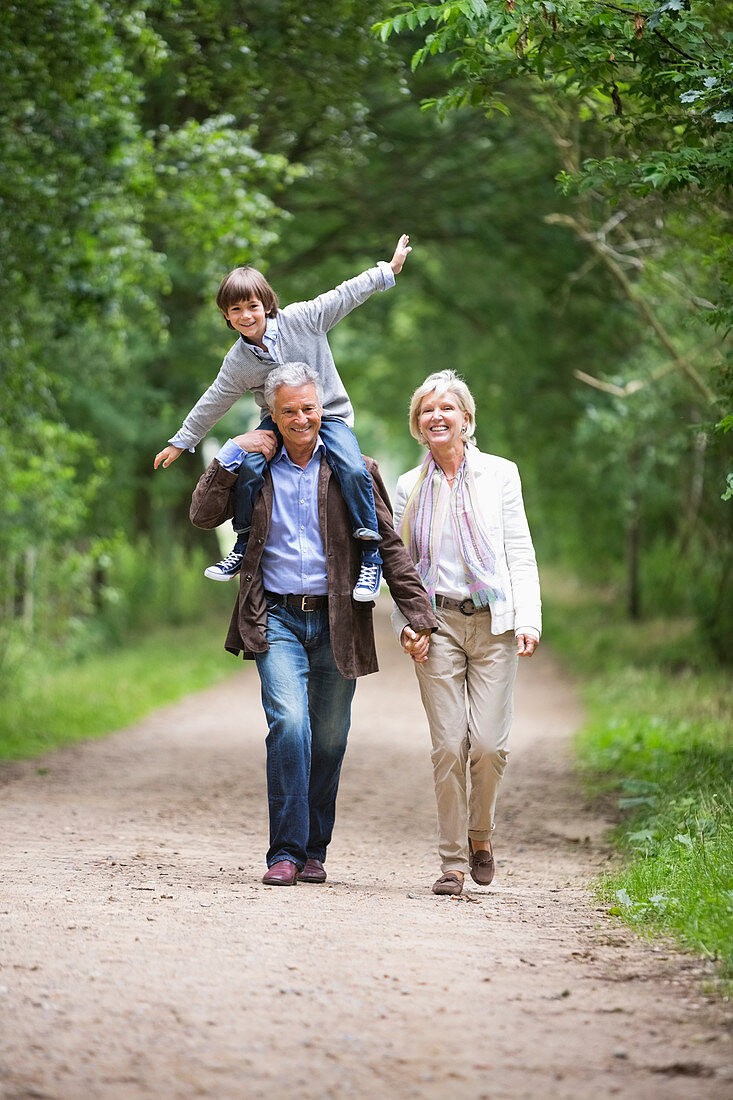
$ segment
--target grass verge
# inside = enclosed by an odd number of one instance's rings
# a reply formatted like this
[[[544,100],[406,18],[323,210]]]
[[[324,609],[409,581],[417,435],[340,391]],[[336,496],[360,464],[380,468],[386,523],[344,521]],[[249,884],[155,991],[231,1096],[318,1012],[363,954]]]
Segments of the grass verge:
[[[0,760],[31,758],[68,743],[87,738],[98,737],[132,723],[156,707],[178,700],[188,693],[208,687],[241,668],[242,664],[223,650],[225,620],[216,620],[156,629],[120,648],[115,648],[71,662],[50,663],[32,654],[15,669],[0,712]]]
[[[662,620],[628,623],[612,594],[591,593],[554,576],[544,587],[551,593],[546,618],[546,636],[567,665],[578,673],[589,720],[577,739],[578,761],[593,789],[616,794],[621,819],[613,840],[625,856],[623,868],[601,879],[598,892],[611,911],[642,931],[672,934],[683,947],[718,960],[722,976],[733,979],[733,757],[730,676],[705,650],[690,622]]]

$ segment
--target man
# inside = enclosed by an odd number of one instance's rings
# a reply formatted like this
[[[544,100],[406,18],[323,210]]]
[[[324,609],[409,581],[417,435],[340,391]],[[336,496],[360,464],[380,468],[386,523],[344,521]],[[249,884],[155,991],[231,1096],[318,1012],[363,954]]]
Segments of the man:
[[[289,363],[268,374],[264,394],[284,444],[271,463],[254,509],[249,542],[240,573],[240,587],[225,646],[256,661],[269,731],[266,741],[270,840],[264,884],[293,886],[298,880],[318,884],[326,880],[324,861],[332,833],[340,770],[346,746],[356,677],[378,671],[370,604],[356,604],[351,596],[361,557],[340,488],[325,459],[319,432],[322,410],[319,378],[307,364]],[[374,459],[365,459],[374,490],[384,574],[394,599],[416,635],[428,634],[438,626],[432,607],[405,548],[394,528],[387,494]],[[235,473],[244,455],[237,438],[226,443],[200,480],[192,497],[191,520],[199,527],[212,528],[232,516]]]

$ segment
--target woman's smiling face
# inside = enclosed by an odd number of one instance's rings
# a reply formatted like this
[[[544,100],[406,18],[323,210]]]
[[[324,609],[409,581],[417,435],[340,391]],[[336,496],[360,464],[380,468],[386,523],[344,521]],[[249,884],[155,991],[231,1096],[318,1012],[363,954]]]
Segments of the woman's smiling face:
[[[418,427],[431,449],[435,448],[442,449],[455,446],[463,440],[462,429],[468,425],[469,415],[462,408],[455,394],[447,390],[438,397],[435,390],[422,398],[418,420]]]

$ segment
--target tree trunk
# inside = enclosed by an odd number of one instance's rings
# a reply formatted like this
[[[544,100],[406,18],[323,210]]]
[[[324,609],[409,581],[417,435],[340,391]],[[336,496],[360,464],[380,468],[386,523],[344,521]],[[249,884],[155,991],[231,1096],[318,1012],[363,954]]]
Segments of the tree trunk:
[[[641,586],[640,573],[641,527],[640,495],[638,486],[639,466],[639,455],[633,449],[629,457],[629,481],[631,486],[629,498],[629,507],[626,531],[627,604],[627,615],[633,621],[638,621],[641,617]]]

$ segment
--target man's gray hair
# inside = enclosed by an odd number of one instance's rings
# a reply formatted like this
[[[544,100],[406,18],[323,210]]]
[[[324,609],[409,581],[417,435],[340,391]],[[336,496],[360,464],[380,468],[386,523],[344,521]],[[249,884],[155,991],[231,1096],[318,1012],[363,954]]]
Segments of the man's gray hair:
[[[306,363],[298,362],[290,362],[278,366],[267,375],[264,384],[264,396],[269,408],[273,409],[276,390],[282,386],[297,387],[313,383],[319,405],[323,405],[323,388],[321,379],[315,370]]]

